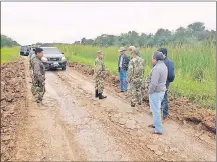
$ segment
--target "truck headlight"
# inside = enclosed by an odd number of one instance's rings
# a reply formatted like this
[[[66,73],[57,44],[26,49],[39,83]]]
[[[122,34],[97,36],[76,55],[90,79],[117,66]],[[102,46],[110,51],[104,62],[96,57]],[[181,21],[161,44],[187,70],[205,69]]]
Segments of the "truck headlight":
[[[48,61],[46,57],[42,57],[41,59],[43,62],[47,62]]]
[[[62,58],[62,61],[65,61],[66,59],[64,55]]]

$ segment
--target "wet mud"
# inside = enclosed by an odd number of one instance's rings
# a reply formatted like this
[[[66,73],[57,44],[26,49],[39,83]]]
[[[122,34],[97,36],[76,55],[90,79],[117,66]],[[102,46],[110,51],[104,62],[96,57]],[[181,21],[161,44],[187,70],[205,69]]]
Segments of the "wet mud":
[[[206,109],[203,108],[198,105],[190,103],[188,99],[186,98],[178,98],[174,97],[169,94],[169,108],[170,118],[177,121],[181,123],[188,123],[194,126],[196,126],[196,128],[200,130],[203,129],[203,130],[211,132],[211,133],[214,139],[215,138],[216,130],[216,115],[213,111]],[[126,97],[127,95],[118,94],[119,90],[119,81],[118,77],[112,74],[107,71],[106,77],[106,81],[107,87],[113,88],[110,90],[116,93],[116,94],[125,99],[127,99]],[[95,73],[94,72],[93,68],[89,65],[85,65],[77,62],[71,62],[67,64],[69,65],[69,67],[85,75],[86,76],[91,76]],[[147,112],[149,112],[149,107],[148,100],[146,97],[145,105],[143,106],[147,107]]]
[[[20,124],[17,127],[15,137],[17,137],[13,139],[14,145],[13,149],[3,150],[1,155],[9,154],[9,160],[16,161],[94,161],[98,160],[105,161],[198,161],[216,161],[216,144],[214,139],[205,130],[193,129],[189,125],[169,120],[163,123],[164,131],[162,136],[152,134],[153,130],[147,126],[152,123],[152,117],[148,112],[148,108],[143,106],[131,108],[126,98],[126,95],[117,93],[118,79],[108,73],[107,84],[105,94],[109,98],[102,100],[94,97],[94,84],[92,78],[92,69],[86,72],[82,71],[78,72],[78,69],[83,69],[87,66],[78,67],[77,65],[72,68],[68,67],[66,71],[55,70],[46,72],[46,92],[41,106],[35,102],[30,90],[30,78],[28,75],[28,67],[27,58],[24,58],[24,69],[19,71],[23,71],[22,83],[18,82],[25,87],[25,91],[19,91],[19,94],[23,94],[21,98],[25,99],[23,110],[18,106],[12,111],[21,112],[22,117],[17,120]],[[4,119],[6,124],[11,124],[8,120]],[[14,99],[18,104],[18,98]]]
[[[23,120],[26,105],[26,92],[25,71],[24,62],[21,60],[7,64],[2,64],[1,67],[1,161],[5,161],[10,160],[14,152],[16,138],[19,125]]]

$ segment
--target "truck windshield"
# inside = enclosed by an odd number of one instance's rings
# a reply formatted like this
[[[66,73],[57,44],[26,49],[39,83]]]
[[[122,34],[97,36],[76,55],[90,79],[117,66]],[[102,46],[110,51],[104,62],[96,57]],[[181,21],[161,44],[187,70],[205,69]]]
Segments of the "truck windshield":
[[[23,46],[21,46],[21,50],[24,50],[22,51],[27,50],[27,47]]]
[[[43,48],[43,53],[48,54],[61,54],[61,52],[56,48]]]

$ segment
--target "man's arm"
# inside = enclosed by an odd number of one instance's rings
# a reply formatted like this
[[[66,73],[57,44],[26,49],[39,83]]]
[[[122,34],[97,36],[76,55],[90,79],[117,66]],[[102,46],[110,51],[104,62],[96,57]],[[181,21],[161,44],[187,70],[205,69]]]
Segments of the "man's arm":
[[[128,71],[127,76],[127,81],[128,83],[131,82],[134,71],[134,67],[132,59],[129,63]]]
[[[173,62],[171,60],[170,62],[168,70],[168,75],[170,83],[171,82],[175,79],[174,66]]]
[[[120,61],[120,57],[119,55],[118,62],[118,72],[120,72],[120,66],[119,68]]]
[[[151,94],[154,92],[158,84],[159,79],[160,75],[158,69],[154,68],[156,69],[153,69],[151,77],[151,81],[150,81],[148,93]]]
[[[171,82],[173,81],[175,77],[174,70],[174,65],[172,61],[171,60],[167,60],[165,63],[167,67],[168,71],[168,75],[167,79],[170,83]]]

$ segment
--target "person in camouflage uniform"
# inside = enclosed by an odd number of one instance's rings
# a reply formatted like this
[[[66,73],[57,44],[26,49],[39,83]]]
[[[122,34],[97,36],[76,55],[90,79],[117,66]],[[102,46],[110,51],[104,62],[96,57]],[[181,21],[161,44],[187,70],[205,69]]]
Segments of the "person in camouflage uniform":
[[[136,102],[140,105],[141,105],[142,99],[142,83],[144,79],[144,64],[145,64],[143,59],[137,55],[139,55],[139,54],[138,50],[133,46],[131,46],[130,45],[129,50],[131,54],[131,61],[130,59],[129,65],[127,77],[127,81],[129,84],[129,96],[131,99],[131,107],[135,107],[136,103]]]
[[[103,54],[101,50],[97,52],[97,57],[94,62],[94,68],[95,90],[95,97],[99,97],[99,99],[103,99],[107,97],[102,95],[104,88],[105,72],[105,68],[103,58]]]
[[[39,103],[42,101],[45,91],[45,69],[43,64],[41,60],[41,59],[43,56],[43,49],[39,48],[36,48],[35,51],[35,57],[32,58],[31,65],[33,72],[33,78],[32,87],[31,89],[33,94],[36,99],[36,102]]]
[[[29,56],[29,70],[30,76],[32,80],[33,83],[33,76],[32,63],[33,58],[34,60],[35,54],[31,54],[33,55]]]

